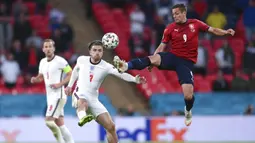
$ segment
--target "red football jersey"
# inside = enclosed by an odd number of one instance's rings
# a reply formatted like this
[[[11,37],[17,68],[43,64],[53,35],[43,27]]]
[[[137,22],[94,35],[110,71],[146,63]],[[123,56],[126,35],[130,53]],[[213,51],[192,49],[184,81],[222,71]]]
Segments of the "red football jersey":
[[[199,32],[201,31],[206,32],[209,28],[210,27],[203,22],[196,19],[188,19],[184,24],[180,24],[172,23],[168,25],[164,31],[162,42],[167,44],[170,42],[171,47],[170,52],[176,55],[176,56],[184,58],[192,61],[195,63],[197,62],[198,48],[198,42]]]

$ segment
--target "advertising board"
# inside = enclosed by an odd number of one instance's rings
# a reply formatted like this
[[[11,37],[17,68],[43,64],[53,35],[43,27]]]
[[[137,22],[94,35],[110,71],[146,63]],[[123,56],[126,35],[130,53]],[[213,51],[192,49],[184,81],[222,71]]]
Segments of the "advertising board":
[[[250,141],[255,142],[254,129],[255,116],[248,117],[242,116],[194,116],[192,125],[189,127],[184,126],[184,117],[172,117],[166,118],[162,117],[156,118],[134,117],[115,117],[114,121],[116,125],[117,133],[120,141],[172,141],[213,142],[224,142],[229,141],[242,142],[246,142]],[[22,142],[56,142],[50,130],[46,126],[42,117],[34,117],[32,118],[0,118],[0,142],[9,142],[13,141]],[[94,121],[87,124],[82,128],[77,125],[78,119],[75,117],[65,117],[65,123],[73,135],[75,142],[97,142],[106,140],[106,134],[104,129]]]

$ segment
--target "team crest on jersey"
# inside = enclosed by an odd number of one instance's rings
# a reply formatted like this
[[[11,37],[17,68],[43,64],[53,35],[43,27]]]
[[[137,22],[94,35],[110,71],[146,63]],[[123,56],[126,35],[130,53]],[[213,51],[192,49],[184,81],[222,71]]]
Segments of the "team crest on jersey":
[[[189,24],[189,29],[190,27],[191,32],[195,32],[195,29],[194,24]]]
[[[90,71],[93,71],[95,67],[96,66],[90,66]]]

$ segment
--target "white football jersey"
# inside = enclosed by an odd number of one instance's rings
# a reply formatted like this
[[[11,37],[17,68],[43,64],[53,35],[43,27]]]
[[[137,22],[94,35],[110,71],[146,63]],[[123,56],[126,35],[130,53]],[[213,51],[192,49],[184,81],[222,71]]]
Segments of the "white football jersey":
[[[66,98],[66,96],[64,90],[64,86],[62,86],[62,88],[57,89],[53,89],[49,86],[52,84],[56,84],[59,83],[63,80],[64,74],[63,68],[64,69],[67,65],[68,67],[68,62],[63,58],[59,56],[56,55],[51,61],[47,61],[47,59],[46,57],[41,60],[39,66],[39,74],[43,74],[44,81],[45,83],[47,98]]]
[[[112,74],[120,78],[130,82],[136,82],[135,77],[129,74],[125,73],[119,73],[117,69],[114,66],[103,60],[101,60],[98,64],[94,64],[90,61],[90,57],[88,56],[81,56],[77,59],[77,63],[76,66],[78,69],[78,79],[77,84],[78,92],[86,94],[95,95],[95,97],[99,97],[98,96],[99,89],[106,76],[109,74]]]

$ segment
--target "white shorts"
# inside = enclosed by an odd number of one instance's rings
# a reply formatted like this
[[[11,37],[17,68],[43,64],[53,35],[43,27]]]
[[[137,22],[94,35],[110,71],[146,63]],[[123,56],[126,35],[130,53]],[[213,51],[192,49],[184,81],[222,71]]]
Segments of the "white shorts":
[[[49,100],[47,103],[47,107],[46,116],[50,117],[59,118],[60,116],[64,116],[64,107],[66,103],[66,99],[64,98],[59,98],[61,99],[57,99]]]
[[[78,100],[79,99],[85,99],[88,103],[89,108],[93,115],[96,117],[101,114],[104,113],[108,112],[108,111],[105,107],[98,99],[98,98],[92,96],[96,96],[94,95],[87,94],[85,95],[86,94],[81,94],[78,92],[74,92],[72,96],[72,106],[76,108],[79,106],[77,106]]]

